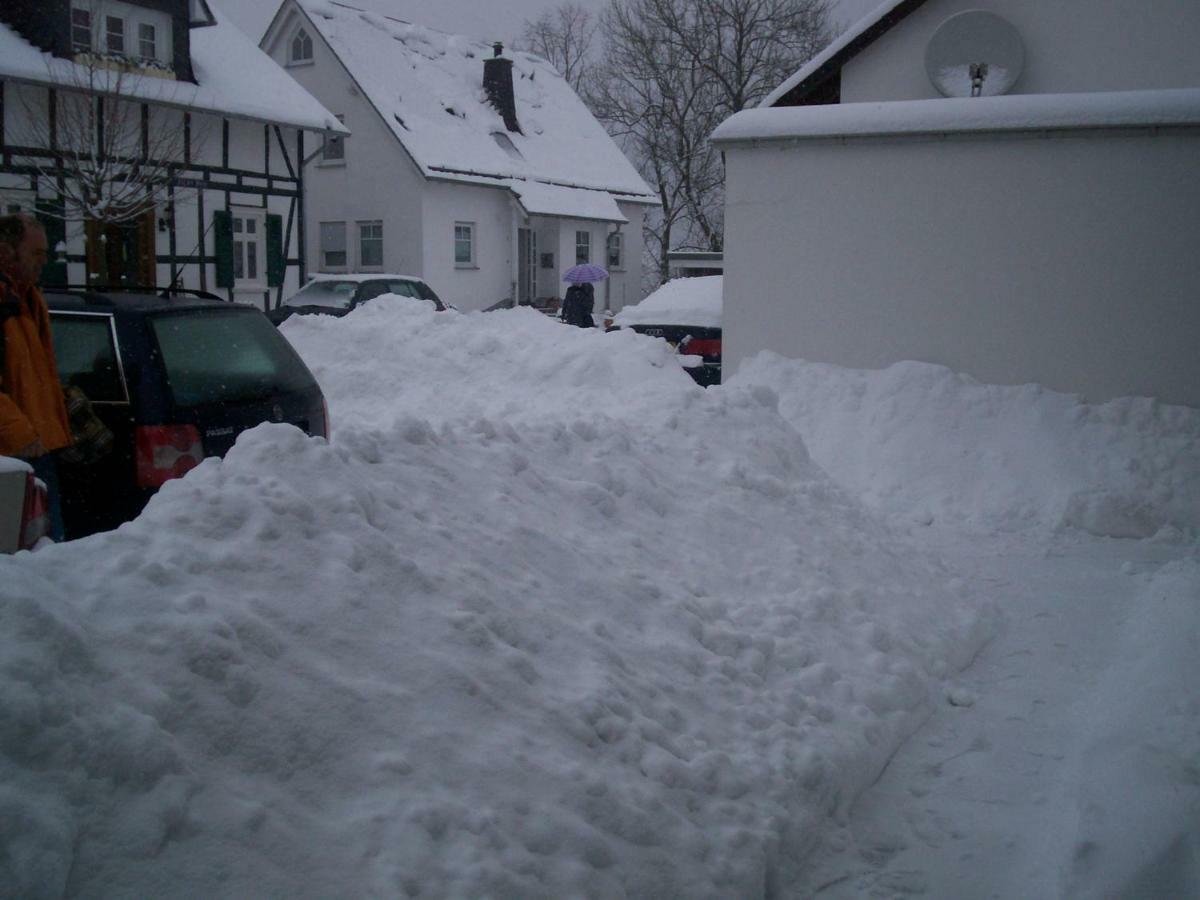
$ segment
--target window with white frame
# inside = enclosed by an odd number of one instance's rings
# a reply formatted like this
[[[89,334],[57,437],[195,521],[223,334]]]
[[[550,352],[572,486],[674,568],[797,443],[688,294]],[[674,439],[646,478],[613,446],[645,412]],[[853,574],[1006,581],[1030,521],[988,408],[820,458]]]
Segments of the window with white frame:
[[[576,264],[585,264],[590,262],[591,256],[591,235],[589,231],[576,231]]]
[[[265,221],[265,212],[258,210],[234,208],[230,210],[233,235],[233,270],[236,287],[260,287],[266,284]]]
[[[313,61],[313,45],[312,38],[305,29],[300,28],[294,36],[290,44],[289,61],[295,63],[309,62]]]
[[[324,270],[344,269],[348,266],[346,227],[346,222],[320,222],[320,248],[321,265]]]
[[[623,236],[621,232],[613,232],[608,235],[607,242],[607,268],[610,270],[619,270],[623,269]]]
[[[359,239],[359,266],[364,269],[371,268],[383,268],[383,221],[366,221],[358,223]]]
[[[93,50],[92,31],[92,16],[90,8],[71,6],[71,35],[73,52],[80,53],[89,53]]]
[[[115,15],[105,15],[105,49],[108,53],[123,55],[125,51],[125,18]]]
[[[153,24],[143,22],[138,24],[138,55],[143,60],[152,61],[158,59],[157,27]]]
[[[345,161],[345,146],[344,135],[328,133],[324,137],[322,147],[322,162],[341,163]],[[344,123],[345,115],[339,114],[335,116],[340,123]]]
[[[475,267],[475,260],[474,223],[466,222],[456,222],[454,228],[454,243],[455,263],[456,267],[465,268]]]
[[[74,53],[102,52],[144,62],[155,62],[168,65],[172,62],[171,13],[119,0],[72,0],[70,7],[71,46]]]

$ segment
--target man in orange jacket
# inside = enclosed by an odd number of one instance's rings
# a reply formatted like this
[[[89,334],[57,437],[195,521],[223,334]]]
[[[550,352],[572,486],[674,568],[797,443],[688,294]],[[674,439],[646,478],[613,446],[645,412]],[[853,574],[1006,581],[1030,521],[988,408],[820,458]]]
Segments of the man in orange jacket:
[[[47,305],[37,285],[48,256],[47,238],[43,227],[29,215],[0,216],[0,325],[3,341],[0,372],[0,454],[24,458],[46,484],[50,495],[51,537],[61,541],[63,532],[55,452],[73,443],[53,349]]]

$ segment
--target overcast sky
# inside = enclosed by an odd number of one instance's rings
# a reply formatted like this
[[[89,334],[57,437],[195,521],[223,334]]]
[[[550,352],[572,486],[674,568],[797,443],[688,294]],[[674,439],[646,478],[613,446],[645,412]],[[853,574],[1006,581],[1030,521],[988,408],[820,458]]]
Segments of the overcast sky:
[[[450,32],[466,34],[489,41],[501,40],[510,45],[520,34],[525,20],[535,19],[543,12],[559,6],[562,0],[345,0],[352,5],[363,7]],[[213,4],[226,12],[257,40],[280,4],[281,0],[213,0]],[[849,22],[876,7],[881,0],[834,0],[838,21]],[[597,13],[608,4],[609,0],[576,0]]]

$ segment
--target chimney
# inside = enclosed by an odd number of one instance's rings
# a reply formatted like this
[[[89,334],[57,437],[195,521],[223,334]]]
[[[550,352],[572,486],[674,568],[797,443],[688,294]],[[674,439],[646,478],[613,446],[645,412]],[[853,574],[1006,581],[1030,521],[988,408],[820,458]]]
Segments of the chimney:
[[[508,131],[522,133],[516,115],[512,68],[513,61],[502,57],[503,44],[497,41],[493,46],[494,58],[484,60],[484,74],[483,85],[490,102],[503,118]]]

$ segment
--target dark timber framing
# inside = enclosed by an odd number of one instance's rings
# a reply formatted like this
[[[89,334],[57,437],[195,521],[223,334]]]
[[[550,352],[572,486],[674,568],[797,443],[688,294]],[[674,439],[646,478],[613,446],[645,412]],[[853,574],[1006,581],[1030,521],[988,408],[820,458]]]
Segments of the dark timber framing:
[[[263,124],[262,170],[232,166],[230,147],[231,119],[215,113],[198,113],[221,121],[221,151],[219,164],[207,164],[194,161],[192,112],[184,112],[184,160],[168,164],[173,177],[167,189],[167,205],[156,212],[157,227],[167,232],[167,253],[155,253],[156,264],[168,267],[172,283],[177,283],[193,267],[198,269],[196,280],[201,289],[208,290],[210,269],[217,261],[209,236],[214,195],[223,196],[224,209],[234,209],[234,197],[240,195],[243,204],[269,211],[272,198],[287,201],[283,264],[285,273],[295,267],[302,285],[307,272],[304,226],[303,182],[304,132],[298,129],[294,161],[280,125]],[[0,78],[0,175],[9,176],[5,181],[24,181],[25,187],[11,185],[16,190],[31,190],[43,200],[63,202],[64,184],[70,173],[66,164],[78,155],[58,148],[57,90],[48,86],[32,85],[47,92],[50,147],[36,147],[7,142],[9,82]],[[177,226],[179,190],[194,192],[198,238],[194,249],[182,248]],[[143,160],[149,156],[151,104],[141,103],[141,147]],[[284,287],[280,285],[261,292],[265,305],[282,303]],[[280,153],[286,172],[272,171],[272,152]],[[68,254],[66,262],[86,264],[86,254]],[[55,197],[46,196],[46,175],[53,179]],[[295,255],[289,255],[293,230],[297,236]],[[226,293],[232,301],[235,292],[231,287]]]

